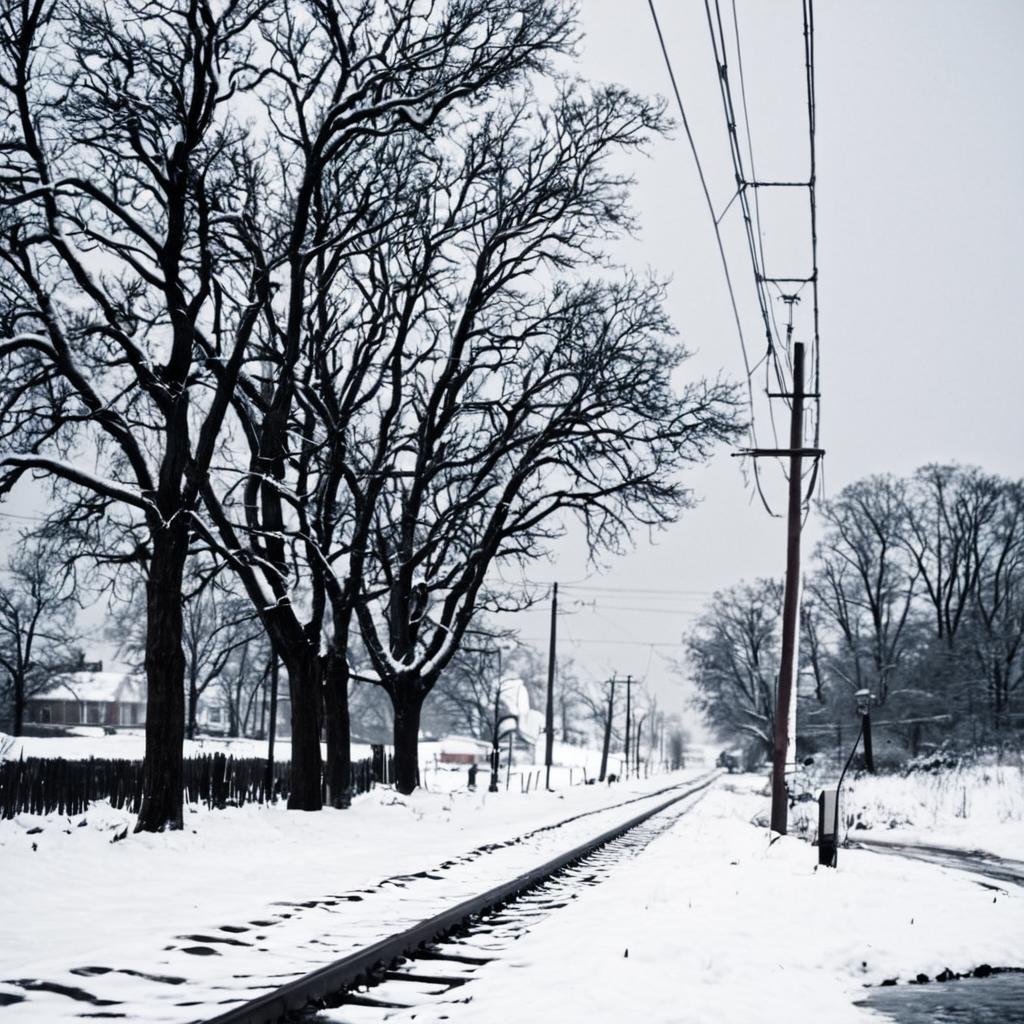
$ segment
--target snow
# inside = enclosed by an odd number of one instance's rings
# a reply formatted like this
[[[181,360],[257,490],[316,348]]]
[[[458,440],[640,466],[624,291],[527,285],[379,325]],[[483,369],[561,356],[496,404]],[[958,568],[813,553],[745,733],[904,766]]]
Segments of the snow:
[[[661,777],[627,785],[578,787],[558,793],[534,792],[419,792],[405,799],[382,787],[355,801],[351,810],[307,814],[254,805],[217,811],[189,808],[184,832],[116,836],[132,823],[132,815],[99,804],[77,818],[23,816],[0,823],[0,906],[0,979],[41,979],[123,1002],[116,1010],[135,1020],[186,1021],[213,1016],[218,1001],[232,998],[232,988],[251,998],[271,974],[279,984],[443,908],[452,898],[465,898],[487,887],[494,878],[512,877],[593,833],[635,815],[642,805],[607,807],[679,780]],[[0,992],[26,996],[25,1001],[5,1007],[5,1022],[77,1020],[87,1005],[52,992],[30,992],[2,982]],[[470,851],[582,813],[598,811],[569,825],[464,861]],[[182,987],[140,977],[139,973],[188,979]],[[87,966],[112,969],[98,976],[82,976]],[[431,878],[393,878],[429,869]],[[196,947],[213,950],[209,956],[188,953]],[[178,1007],[180,1000],[203,1005]]]
[[[68,700],[102,702],[146,702],[145,676],[114,672],[96,672],[81,671],[66,674],[57,678],[51,687],[36,694],[34,700],[47,698]]]
[[[845,825],[844,835],[853,841],[864,838],[874,842],[921,843],[973,850],[978,849],[1009,858],[1020,858],[1024,849],[1024,768],[1019,764],[999,764],[983,759],[980,763],[959,765],[936,771],[919,770],[903,774],[872,774],[861,772],[847,778],[843,787],[841,811]],[[816,830],[817,803],[799,804],[791,823],[796,830]],[[814,796],[824,785],[834,786],[836,779],[819,773],[803,781],[802,788]]]
[[[702,770],[602,786],[566,786],[568,767],[556,772],[560,792],[486,791],[486,771],[476,793],[465,790],[466,769],[425,771],[430,790],[405,798],[384,787],[358,799],[350,810],[302,814],[278,806],[188,810],[184,832],[113,839],[132,823],[131,815],[98,804],[79,818],[21,816],[0,824],[0,979],[0,995],[25,997],[4,1008],[6,1022],[70,1021],[95,1008],[52,991],[28,991],[12,982],[37,978],[118,1002],[107,1009],[138,1021],[206,1020],[233,1000],[258,994],[508,878],[663,798],[653,795],[668,783],[698,777]],[[517,1022],[722,1024],[820,1019],[836,1024],[880,1019],[855,1002],[881,981],[972,970],[979,965],[1022,966],[1024,888],[928,863],[841,848],[837,870],[818,868],[816,849],[796,834],[772,842],[760,821],[769,806],[764,777],[724,775],[673,827],[562,909],[542,919],[447,1002],[416,1010],[415,1022]],[[930,775],[853,778],[844,814],[872,826],[863,835],[909,836],[999,848],[1020,826],[1020,767],[988,765]],[[23,742],[103,744],[133,737],[81,737],[77,740]],[[439,745],[422,744],[425,770]],[[538,766],[516,765],[517,774],[542,771]],[[522,836],[561,821],[563,827]]]
[[[9,759],[36,757],[63,758],[69,760],[83,760],[91,757],[114,759],[142,760],[145,749],[145,729],[118,729],[114,734],[105,734],[101,727],[79,726],[69,730],[72,736],[6,737],[11,746],[1,755]],[[237,758],[265,758],[267,754],[267,740],[204,736],[184,742],[184,757],[195,757],[203,754],[220,753],[232,755]],[[275,762],[288,762],[291,755],[291,744],[289,739],[277,739],[275,743]],[[357,759],[371,757],[371,747],[365,744],[352,744],[352,758]],[[326,758],[326,749],[322,743],[322,755]]]
[[[793,1021],[867,1022],[881,1018],[852,1004],[866,995],[864,986],[895,978],[905,981],[922,972],[933,977],[947,967],[962,973],[981,964],[1020,965],[1024,930],[1024,891],[992,891],[963,874],[911,861],[841,849],[838,870],[817,869],[815,848],[791,836],[769,845],[767,832],[748,820],[763,809],[767,797],[728,779],[634,860],[619,867],[603,885],[587,889],[571,905],[540,922],[448,1002],[414,1015],[418,1024],[447,1019],[454,1024],[486,1021],[521,1024],[557,1019],[560,1024],[615,1024],[638,1020],[650,1024],[789,1024]],[[389,1019],[400,1022],[413,1020],[410,1010]]]

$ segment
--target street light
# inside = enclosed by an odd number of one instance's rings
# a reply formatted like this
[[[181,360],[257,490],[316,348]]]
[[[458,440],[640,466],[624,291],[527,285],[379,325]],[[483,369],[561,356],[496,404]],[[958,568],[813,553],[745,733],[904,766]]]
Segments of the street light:
[[[873,746],[871,729],[870,710],[873,695],[868,689],[861,689],[855,692],[857,710],[861,717],[864,748],[864,766],[867,771],[874,774],[875,770],[873,758]]]
[[[840,799],[843,782],[853,760],[862,736],[865,744],[865,766],[869,771],[874,772],[870,733],[870,706],[873,694],[865,688],[855,692],[857,710],[861,717],[861,728],[841,773],[835,790],[823,790],[819,795],[819,864],[836,868],[839,837]]]

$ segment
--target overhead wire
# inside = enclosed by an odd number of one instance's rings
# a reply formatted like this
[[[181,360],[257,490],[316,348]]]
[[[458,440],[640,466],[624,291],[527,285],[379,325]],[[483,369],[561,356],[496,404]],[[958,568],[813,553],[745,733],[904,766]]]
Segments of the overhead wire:
[[[757,299],[767,343],[765,388],[773,437],[778,448],[778,434],[771,393],[771,373],[773,369],[780,396],[791,409],[785,373],[779,358],[780,347],[792,376],[791,350],[793,305],[808,282],[812,285],[813,327],[811,361],[814,449],[820,446],[820,349],[817,244],[814,64],[813,37],[813,0],[802,0],[802,6],[809,151],[808,182],[761,182],[757,180],[736,0],[731,0],[733,28],[749,173],[746,169],[729,71],[729,45],[723,24],[720,0],[714,0],[714,14],[711,8],[711,0],[704,0],[705,15],[717,74],[731,157]],[[811,271],[809,277],[789,283],[800,283],[794,295],[782,292],[782,279],[770,278],[767,271],[761,222],[759,189],[765,187],[799,187],[807,189],[810,209]],[[774,287],[788,306],[786,344],[782,344],[769,287]],[[810,482],[805,503],[809,503],[818,475],[820,457],[815,455],[809,468]],[[752,213],[748,190],[754,191],[754,208]]]
[[[809,153],[809,171],[808,194],[811,234],[811,259],[812,319],[813,339],[812,346],[813,374],[815,399],[814,448],[820,447],[820,422],[821,418],[820,397],[820,343],[817,232],[816,181],[816,109],[814,61],[814,31],[813,0],[802,0],[805,56]],[[808,489],[808,500],[813,492],[821,461],[819,457],[814,459],[811,483]]]
[[[683,126],[698,173],[708,210],[711,218],[742,354],[747,377],[748,404],[750,415],[749,433],[752,447],[757,447],[752,377],[752,369],[725,248],[710,191],[682,99],[673,67],[653,0],[648,0],[648,4]],[[765,508],[770,515],[776,515],[772,510],[762,489],[756,458],[753,462],[753,473],[756,487]],[[738,196],[743,200],[739,190],[730,203]]]

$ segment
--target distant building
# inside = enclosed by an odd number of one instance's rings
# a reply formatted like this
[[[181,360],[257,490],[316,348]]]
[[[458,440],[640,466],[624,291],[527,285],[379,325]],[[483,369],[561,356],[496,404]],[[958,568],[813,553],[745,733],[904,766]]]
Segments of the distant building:
[[[487,763],[491,752],[491,744],[471,737],[449,735],[440,740],[439,760],[441,763],[458,764]]]
[[[56,677],[48,689],[29,698],[26,704],[25,722],[32,724],[66,726],[89,725],[112,727],[137,727],[145,725],[147,696],[145,676],[124,673],[95,671],[75,671]]]

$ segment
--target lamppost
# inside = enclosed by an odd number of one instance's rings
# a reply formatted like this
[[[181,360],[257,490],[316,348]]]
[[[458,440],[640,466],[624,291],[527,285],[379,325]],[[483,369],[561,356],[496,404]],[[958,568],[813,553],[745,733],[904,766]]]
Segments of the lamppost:
[[[826,790],[819,793],[819,864],[836,867],[839,835],[840,801],[843,782],[853,760],[862,737],[865,743],[865,766],[869,771],[874,772],[870,732],[870,706],[872,695],[866,688],[855,692],[857,710],[861,717],[861,728],[840,775],[835,791]]]
[[[867,688],[856,691],[855,696],[857,704],[857,710],[861,717],[864,751],[864,766],[867,771],[874,774],[875,770],[873,758],[873,745],[871,729],[870,708],[873,695]]]

